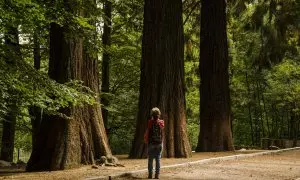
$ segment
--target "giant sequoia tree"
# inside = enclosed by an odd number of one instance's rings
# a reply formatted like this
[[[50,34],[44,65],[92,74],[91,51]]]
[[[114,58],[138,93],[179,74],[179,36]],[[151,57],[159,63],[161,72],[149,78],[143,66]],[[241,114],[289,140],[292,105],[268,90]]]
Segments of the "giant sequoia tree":
[[[140,86],[139,109],[136,124],[136,131],[134,140],[130,155],[131,158],[138,158],[145,157],[147,151],[146,146],[143,141],[143,135],[147,125],[147,121],[149,117],[150,109],[155,106],[159,107],[162,113],[162,117],[165,122],[165,130],[164,151],[163,155],[167,157],[187,157],[191,156],[191,150],[186,130],[185,100],[184,87],[184,62],[182,11],[182,0],[146,0],[144,7],[144,23],[142,47],[141,73]]]
[[[86,105],[83,107],[67,107],[59,111],[62,113],[68,115],[71,119],[56,115],[44,115],[40,126],[39,130],[27,168],[28,171],[56,170],[68,168],[77,165],[81,163],[86,164],[91,164],[102,155],[110,155],[111,151],[108,145],[100,108],[99,104],[94,105]],[[98,69],[97,58],[91,56],[90,51],[86,47],[91,42],[80,37],[76,29],[69,20],[62,25],[51,23],[50,28],[50,46],[49,77],[60,83],[64,83],[73,80],[79,80],[83,81],[84,85],[88,87],[99,95]],[[64,5],[64,9],[70,13],[77,12],[73,5],[72,0],[67,0]]]
[[[228,63],[229,65],[228,56],[228,50],[226,28],[226,0],[202,0],[201,12],[200,53],[200,76],[201,80],[200,89],[200,131],[198,143],[196,151],[216,151],[233,150],[230,122],[230,107],[229,84]]]

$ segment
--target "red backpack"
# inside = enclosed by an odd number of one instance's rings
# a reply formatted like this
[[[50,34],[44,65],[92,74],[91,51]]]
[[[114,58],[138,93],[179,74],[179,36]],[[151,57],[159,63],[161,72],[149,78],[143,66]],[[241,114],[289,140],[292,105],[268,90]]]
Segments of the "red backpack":
[[[162,127],[160,125],[158,119],[157,121],[153,121],[151,126],[149,130],[149,143],[152,144],[161,144],[162,142]]]

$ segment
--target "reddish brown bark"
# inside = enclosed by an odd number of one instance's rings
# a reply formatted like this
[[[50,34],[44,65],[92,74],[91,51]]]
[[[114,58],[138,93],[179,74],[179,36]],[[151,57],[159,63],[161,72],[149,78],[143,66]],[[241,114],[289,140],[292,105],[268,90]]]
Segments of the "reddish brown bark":
[[[146,157],[147,147],[143,141],[143,137],[149,117],[151,108],[156,106],[161,109],[162,117],[165,122],[165,135],[163,156],[168,157],[187,157],[191,156],[191,149],[187,134],[186,127],[185,104],[184,81],[184,65],[182,11],[182,0],[166,0],[162,1],[152,0],[146,0],[144,7],[144,28],[143,33],[141,71],[140,87],[139,108],[136,124],[136,131],[135,136],[130,154],[130,158],[139,158]]]
[[[94,105],[86,105],[83,107],[68,107],[60,111],[72,118],[68,119],[59,116],[51,115],[44,115],[40,127],[30,159],[27,166],[27,171],[59,170],[76,166],[80,164],[93,164],[95,159],[99,159],[102,155],[111,155],[111,151],[108,144],[101,113],[100,104]],[[60,83],[64,83],[72,79],[83,81],[85,86],[87,86],[97,94],[99,94],[99,85],[98,66],[97,59],[89,55],[86,49],[83,45],[84,40],[70,33],[67,26],[62,27],[56,23],[51,23],[50,34],[50,48],[49,77]],[[96,100],[99,102],[99,98]]]
[[[228,58],[228,50],[226,28],[226,4],[225,0],[202,0],[201,10],[200,55],[200,75],[201,79],[200,88],[200,131],[198,143],[196,151],[218,151],[233,150],[232,138],[230,124],[230,107],[229,84],[229,80],[228,67],[229,63]]]

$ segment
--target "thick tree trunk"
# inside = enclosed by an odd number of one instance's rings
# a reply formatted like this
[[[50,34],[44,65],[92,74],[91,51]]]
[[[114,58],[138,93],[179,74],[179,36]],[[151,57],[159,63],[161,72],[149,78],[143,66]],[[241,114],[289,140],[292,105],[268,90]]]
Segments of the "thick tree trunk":
[[[200,130],[197,148],[196,151],[221,151],[234,150],[232,140],[232,136],[230,128],[230,107],[229,84],[229,78],[228,67],[229,63],[228,58],[228,50],[226,28],[226,4],[225,0],[202,0],[201,12],[200,55],[200,75],[201,79],[200,90]]]
[[[162,1],[152,0],[146,0],[144,7],[144,24],[142,48],[141,73],[140,86],[139,109],[136,124],[136,131],[135,136],[130,154],[130,158],[139,158],[146,157],[147,150],[146,145],[143,140],[143,136],[147,125],[147,121],[150,117],[150,111],[152,107],[156,106],[161,109],[162,117],[165,122],[165,135],[163,157],[191,157],[191,149],[186,130],[185,99],[184,86],[184,59],[182,13],[182,0],[166,0]]]
[[[2,123],[3,124],[2,139],[2,143],[0,159],[5,161],[12,162],[13,160],[14,145],[15,135],[15,129],[17,117],[19,113],[19,109],[17,103],[18,95],[13,89],[9,91],[11,95],[7,100],[7,112]],[[18,32],[17,27],[8,27],[7,31],[5,35],[5,45],[7,49],[5,53],[5,59],[7,63],[16,66],[19,60],[20,62],[21,58],[21,54],[20,50]]]
[[[33,145],[34,147],[37,134],[42,118],[42,112],[41,108],[35,107],[30,107],[29,109],[29,113],[31,117],[32,135],[32,147]],[[34,43],[33,53],[34,61],[34,68],[37,70],[41,69],[40,68],[41,56],[40,52],[39,33],[37,29],[36,29],[34,33],[33,39]]]
[[[102,41],[104,49],[102,61],[102,78],[101,91],[104,93],[109,93],[109,86],[110,82],[109,78],[110,58],[109,49],[111,42],[111,13],[112,9],[111,7],[112,3],[108,0],[105,0],[104,5],[104,30],[102,38]],[[102,112],[104,124],[106,129],[108,128],[108,110],[104,108],[103,107]],[[103,97],[102,95],[101,99],[101,103],[106,107],[109,105],[109,100],[107,96]]]
[[[35,146],[27,166],[27,171],[59,170],[76,166],[80,164],[93,164],[94,160],[99,158],[103,155],[111,155],[111,151],[108,145],[101,113],[100,104],[94,105],[87,105],[83,107],[73,107],[62,109],[61,112],[71,117],[70,119],[52,115],[44,115],[40,127]],[[91,58],[83,46],[83,40],[79,38],[75,38],[66,27],[61,27],[57,24],[51,22],[50,35],[50,48],[49,77],[60,83],[64,83],[71,79],[81,80],[87,86],[96,93],[99,94],[98,66],[96,58]]]
[[[35,141],[38,133],[38,129],[39,129],[42,118],[42,112],[41,108],[33,106],[29,108],[29,113],[31,118],[32,138],[32,146],[36,145],[35,144]]]

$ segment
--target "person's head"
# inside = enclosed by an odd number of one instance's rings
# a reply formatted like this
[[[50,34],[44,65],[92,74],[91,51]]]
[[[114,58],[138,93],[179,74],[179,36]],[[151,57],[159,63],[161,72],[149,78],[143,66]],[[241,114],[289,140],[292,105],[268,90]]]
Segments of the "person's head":
[[[161,114],[160,110],[156,107],[155,107],[153,108],[152,109],[150,115],[151,113],[151,115],[154,119],[158,119],[159,118]]]

